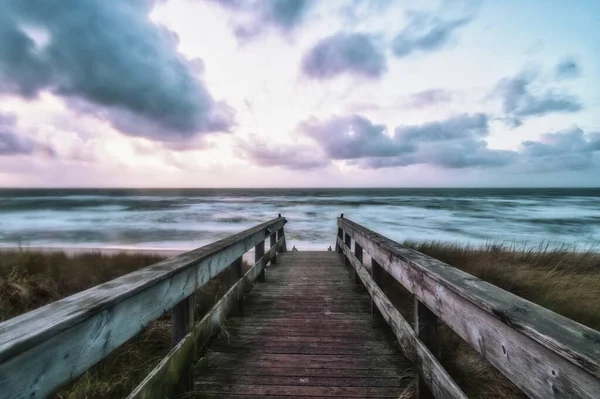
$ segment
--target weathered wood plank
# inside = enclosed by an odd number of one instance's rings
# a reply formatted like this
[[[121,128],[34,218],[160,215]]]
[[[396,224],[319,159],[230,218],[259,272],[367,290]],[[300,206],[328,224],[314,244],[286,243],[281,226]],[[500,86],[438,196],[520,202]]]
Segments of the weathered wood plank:
[[[372,258],[430,309],[485,358],[532,398],[557,398],[570,397],[595,398],[600,390],[600,332],[591,329],[434,259],[404,246],[346,219],[338,219],[338,224],[356,240]]]
[[[239,395],[246,396],[259,395],[264,397],[273,395],[292,396],[323,397],[335,397],[350,398],[354,397],[363,398],[368,398],[372,397],[377,398],[397,398],[397,393],[398,389],[393,387],[332,387],[304,386],[300,385],[292,386],[262,385],[224,384],[197,383],[195,385],[196,389],[206,394],[233,395]]]
[[[213,375],[203,378],[203,383],[223,384],[264,385],[295,386],[294,385],[328,387],[326,386],[339,387],[391,387],[398,388],[407,384],[397,377],[389,378],[381,378],[357,377],[354,375],[339,377],[329,377],[317,375],[304,376],[303,374],[296,374],[292,376],[268,375],[263,376],[259,375],[244,375],[224,373],[220,369],[218,374]],[[409,374],[408,378],[413,378]]]
[[[343,247],[345,255],[358,274],[378,308],[396,336],[405,356],[413,362],[421,375],[424,382],[437,398],[467,398],[466,396],[424,344],[420,341],[410,325],[401,315],[373,280],[367,270],[347,247]]]
[[[281,228],[286,220],[280,217],[227,238],[137,271],[53,303],[0,324],[0,392],[8,399],[33,396],[45,397],[66,383],[74,379],[137,333],[148,324],[191,294],[264,238],[266,228]]]
[[[270,258],[283,244],[283,239],[271,248],[269,252],[261,257],[252,268],[225,293],[222,297],[194,328],[192,332],[188,333],[181,341],[153,370],[138,386],[130,395],[128,399],[145,399],[152,398],[159,399],[164,398],[178,381],[178,376],[185,372],[189,371],[194,359],[196,348],[202,348],[214,334],[218,332],[226,318],[237,306],[244,293],[255,281]]]
[[[261,376],[307,378],[313,377],[334,378],[367,378],[372,381],[393,379],[399,381],[405,378],[412,378],[411,374],[400,374],[397,368],[353,369],[321,368],[276,367],[247,367],[234,362],[228,363],[221,360],[218,364],[218,371],[229,376]],[[197,367],[198,372],[205,378],[210,378],[215,367],[213,363],[201,360]]]

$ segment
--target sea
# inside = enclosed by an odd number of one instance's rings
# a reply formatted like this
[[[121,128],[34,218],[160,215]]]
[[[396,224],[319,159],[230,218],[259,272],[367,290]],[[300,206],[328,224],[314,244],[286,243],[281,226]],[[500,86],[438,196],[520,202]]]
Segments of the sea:
[[[198,247],[282,215],[287,219],[286,231],[288,247],[295,246],[300,250],[324,250],[335,243],[336,218],[341,215],[397,241],[431,241],[478,245],[501,243],[530,247],[542,245],[568,245],[577,250],[597,249],[600,239],[600,188],[554,189],[518,189],[398,188],[362,189],[0,189],[0,247],[49,248],[139,249],[184,251]]]

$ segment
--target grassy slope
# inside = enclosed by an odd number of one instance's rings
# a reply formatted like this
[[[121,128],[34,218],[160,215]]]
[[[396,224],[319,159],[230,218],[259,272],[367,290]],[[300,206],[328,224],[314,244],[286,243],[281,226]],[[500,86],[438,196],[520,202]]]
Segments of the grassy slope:
[[[523,297],[596,329],[600,329],[600,260],[597,254],[538,249],[524,251],[509,247],[491,246],[481,249],[471,247],[433,243],[408,243],[412,247]],[[158,256],[123,254],[116,255],[84,254],[69,257],[62,253],[0,252],[0,321],[9,318],[158,261]],[[168,315],[153,323],[141,333],[93,368],[79,380],[56,395],[60,398],[125,397],[157,362],[168,352],[170,344],[170,322]],[[486,363],[448,328],[441,327],[441,361],[470,397],[485,398],[520,398],[524,396],[498,372]],[[196,311],[198,317],[205,313],[230,284],[229,276],[226,271],[202,290]],[[408,320],[411,320],[411,299],[401,286],[388,279],[384,287],[388,294]]]

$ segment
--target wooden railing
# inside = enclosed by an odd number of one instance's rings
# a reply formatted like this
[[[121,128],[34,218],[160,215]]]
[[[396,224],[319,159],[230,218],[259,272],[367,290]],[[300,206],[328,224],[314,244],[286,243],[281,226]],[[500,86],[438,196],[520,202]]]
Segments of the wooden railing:
[[[174,388],[179,391],[191,389],[190,367],[193,362],[196,348],[203,346],[212,335],[217,332],[228,314],[238,306],[245,291],[257,280],[264,280],[265,266],[269,261],[275,264],[277,251],[286,251],[284,228],[286,221],[280,214],[277,218],[203,247],[147,267],[40,308],[0,324],[0,395],[2,399],[46,397],[76,378],[166,312],[172,309],[172,331],[174,347],[129,397],[136,398],[163,398]],[[230,266],[238,280],[201,321],[195,324],[193,319],[194,293],[219,273]],[[255,248],[255,264],[242,276],[242,255]],[[270,239],[270,250],[265,254],[265,239]]]
[[[465,398],[463,393],[437,360],[437,328],[438,320],[446,324],[531,398],[600,398],[600,333],[428,256],[393,241],[341,216],[337,221],[338,228],[337,249],[355,269],[356,280],[362,282],[372,298],[373,302],[396,336],[405,355],[414,363],[418,373],[418,397]],[[413,294],[415,314],[414,328],[404,319],[379,287],[383,270]],[[371,257],[371,274],[363,264],[363,250]],[[354,241],[354,252],[350,249]]]

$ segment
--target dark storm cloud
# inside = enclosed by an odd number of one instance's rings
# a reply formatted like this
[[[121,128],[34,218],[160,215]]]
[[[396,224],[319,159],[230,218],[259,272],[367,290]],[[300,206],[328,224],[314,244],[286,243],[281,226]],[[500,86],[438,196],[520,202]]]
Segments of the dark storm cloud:
[[[366,157],[385,157],[394,156],[414,150],[411,144],[405,145],[395,141],[386,133],[386,126],[374,124],[368,119],[362,116],[354,114],[347,116],[335,116],[327,120],[320,120],[314,119],[301,123],[300,128],[303,134],[315,140],[326,153],[329,158],[338,160],[343,159],[354,159]]]
[[[445,141],[456,139],[482,137],[488,135],[488,115],[479,113],[477,114],[463,114],[452,117],[445,120],[429,122],[418,125],[403,125],[396,128],[395,133],[395,138],[399,141],[406,143],[424,142]]]
[[[531,72],[524,72],[514,77],[502,79],[497,86],[493,94],[501,98],[504,113],[508,119],[513,121],[513,125],[520,125],[523,118],[535,116],[541,116],[553,113],[570,113],[580,111],[583,107],[578,98],[567,93],[543,89],[536,89],[532,86],[536,83],[537,73]]]
[[[410,108],[425,108],[437,105],[451,102],[453,97],[453,93],[447,90],[441,89],[430,89],[422,91],[413,93],[409,95],[405,105]]]
[[[0,156],[23,155],[29,155],[39,151],[43,151],[49,155],[53,155],[54,151],[50,147],[43,145],[28,137],[22,135],[18,133],[16,124],[17,120],[14,115],[0,112]]]
[[[312,0],[209,0],[210,2],[215,3],[235,12],[248,16],[251,20],[248,24],[238,25],[235,28],[235,33],[238,38],[247,39],[255,37],[262,33],[267,29],[272,27],[284,33],[289,32],[302,23],[304,18],[313,2]]]
[[[287,169],[294,170],[309,170],[324,167],[329,164],[329,160],[322,156],[319,151],[313,148],[300,145],[294,146],[285,146],[279,145],[270,147],[263,142],[254,140],[252,143],[248,142],[240,142],[239,149],[244,153],[245,157],[255,164],[263,167],[280,166]]]
[[[301,67],[304,74],[310,78],[323,80],[334,78],[343,74],[351,74],[369,78],[378,78],[387,70],[385,55],[372,36],[358,33],[338,33],[321,40],[312,47],[304,56]]]
[[[41,90],[48,90],[68,100],[71,105],[86,112],[92,112],[108,120],[126,133],[163,141],[174,141],[202,133],[228,130],[233,123],[232,110],[214,100],[204,85],[193,73],[203,66],[201,60],[188,61],[177,52],[178,37],[175,33],[150,21],[148,15],[154,3],[150,1],[109,2],[98,0],[69,2],[57,0],[50,0],[42,2],[9,0],[0,3],[0,90],[30,98],[36,96]]]
[[[571,58],[565,58],[558,63],[555,69],[555,73],[557,78],[561,79],[565,79],[579,77],[581,74],[581,69],[577,61]]]
[[[409,20],[407,26],[392,40],[392,50],[396,57],[402,58],[416,52],[431,52],[439,50],[449,43],[456,30],[466,25],[472,21],[472,17],[466,17],[450,20],[443,20],[429,13],[419,12],[413,12],[408,14]]]

